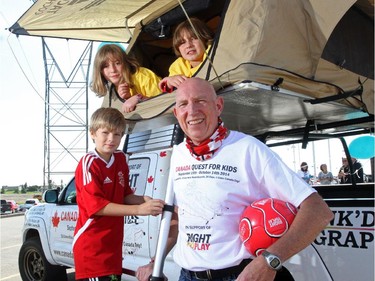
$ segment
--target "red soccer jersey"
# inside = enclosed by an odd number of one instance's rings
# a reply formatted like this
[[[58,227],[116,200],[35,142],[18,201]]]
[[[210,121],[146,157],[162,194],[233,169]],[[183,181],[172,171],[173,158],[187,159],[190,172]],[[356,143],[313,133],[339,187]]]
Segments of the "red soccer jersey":
[[[94,214],[111,202],[122,204],[124,203],[124,197],[133,193],[129,186],[129,170],[126,160],[125,154],[121,151],[116,151],[112,156],[108,164],[94,152],[87,153],[80,161],[75,172],[75,177],[79,215],[75,230],[73,246],[76,279],[104,276],[111,274],[121,275],[122,271],[122,243],[123,237],[124,217],[120,216],[97,216]]]

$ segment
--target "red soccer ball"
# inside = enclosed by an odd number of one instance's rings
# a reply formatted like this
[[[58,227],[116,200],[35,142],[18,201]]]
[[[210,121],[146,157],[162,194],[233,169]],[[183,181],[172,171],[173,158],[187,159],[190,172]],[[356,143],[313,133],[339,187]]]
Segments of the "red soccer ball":
[[[239,226],[239,232],[241,240],[248,251],[254,256],[258,256],[278,239],[287,232],[297,213],[297,208],[290,203],[274,198],[268,198],[255,201],[249,206],[245,210],[242,215]]]

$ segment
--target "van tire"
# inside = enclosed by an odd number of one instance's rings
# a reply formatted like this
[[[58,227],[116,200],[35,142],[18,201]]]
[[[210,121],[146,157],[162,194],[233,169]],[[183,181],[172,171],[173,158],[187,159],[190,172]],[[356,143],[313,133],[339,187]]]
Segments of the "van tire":
[[[32,237],[24,242],[20,250],[18,263],[21,277],[23,281],[67,281],[67,276],[66,270],[64,267],[50,264],[47,260],[44,254],[40,241],[38,237]]]

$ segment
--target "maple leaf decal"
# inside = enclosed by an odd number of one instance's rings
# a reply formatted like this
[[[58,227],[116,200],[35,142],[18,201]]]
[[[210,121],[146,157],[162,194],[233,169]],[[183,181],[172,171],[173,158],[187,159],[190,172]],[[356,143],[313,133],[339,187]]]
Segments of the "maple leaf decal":
[[[58,216],[57,210],[52,218],[52,223],[54,228],[55,227],[57,228],[60,221],[60,218]]]
[[[166,157],[167,156],[167,152],[166,151],[162,151],[161,153],[160,151],[160,157]]]
[[[147,180],[148,183],[152,183],[154,180],[154,179],[151,175]]]

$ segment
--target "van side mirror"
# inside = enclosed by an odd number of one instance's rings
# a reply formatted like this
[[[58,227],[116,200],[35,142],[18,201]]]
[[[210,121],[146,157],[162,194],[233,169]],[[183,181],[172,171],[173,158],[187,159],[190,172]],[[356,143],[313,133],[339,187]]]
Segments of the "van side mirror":
[[[48,190],[43,194],[43,198],[46,203],[57,203],[58,201],[58,190]]]

